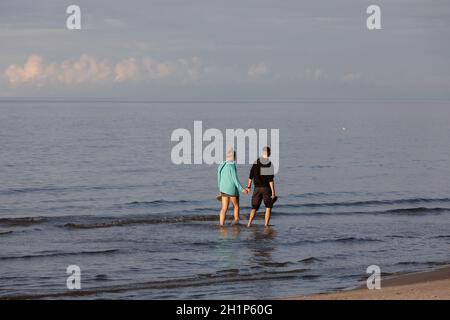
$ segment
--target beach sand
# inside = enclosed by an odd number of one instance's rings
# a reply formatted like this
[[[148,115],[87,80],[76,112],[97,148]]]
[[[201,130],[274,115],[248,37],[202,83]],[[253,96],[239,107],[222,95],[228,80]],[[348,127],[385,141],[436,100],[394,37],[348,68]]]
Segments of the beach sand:
[[[305,296],[288,297],[289,300],[450,300],[450,267],[444,267],[433,271],[407,274],[384,279],[381,283],[381,289],[375,290],[370,290],[365,287],[361,287],[357,289],[351,290]]]

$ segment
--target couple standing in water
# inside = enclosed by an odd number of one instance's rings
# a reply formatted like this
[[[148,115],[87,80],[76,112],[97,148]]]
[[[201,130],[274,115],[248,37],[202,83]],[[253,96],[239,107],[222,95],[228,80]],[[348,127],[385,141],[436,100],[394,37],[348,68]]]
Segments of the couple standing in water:
[[[238,178],[235,161],[236,155],[233,149],[228,150],[226,157],[226,161],[224,161],[219,165],[217,173],[218,185],[220,193],[220,197],[222,206],[220,212],[220,226],[224,226],[226,215],[230,201],[233,205],[234,211],[234,220],[233,224],[239,224],[239,193],[249,194],[253,182],[254,188],[251,203],[252,207],[247,227],[250,227],[263,200],[265,207],[265,227],[269,226],[272,207],[277,198],[275,191],[273,166],[269,159],[270,155],[270,148],[267,146],[263,148],[261,157],[254,163],[251,169],[246,188],[241,185]]]

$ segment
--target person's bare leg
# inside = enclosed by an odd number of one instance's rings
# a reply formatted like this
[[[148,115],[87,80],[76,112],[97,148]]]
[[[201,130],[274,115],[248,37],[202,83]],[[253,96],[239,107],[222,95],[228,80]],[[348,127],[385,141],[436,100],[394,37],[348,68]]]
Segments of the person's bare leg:
[[[225,219],[227,210],[228,210],[229,202],[229,197],[223,196],[222,197],[222,207],[220,211],[220,226],[224,226]]]
[[[249,220],[247,226],[247,227],[251,227],[251,226],[256,214],[256,209],[252,209],[250,215]]]
[[[233,224],[238,224],[239,222],[239,198],[237,197],[231,197],[230,199],[234,207],[234,219]]]
[[[265,227],[268,227],[269,225],[271,214],[271,208],[266,208],[265,213]]]

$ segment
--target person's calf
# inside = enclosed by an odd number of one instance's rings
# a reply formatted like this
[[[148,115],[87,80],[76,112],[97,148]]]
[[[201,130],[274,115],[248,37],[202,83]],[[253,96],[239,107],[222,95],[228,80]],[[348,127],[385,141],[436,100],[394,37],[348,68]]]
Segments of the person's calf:
[[[254,209],[252,209],[250,213],[249,220],[247,226],[247,227],[251,227],[251,226],[256,214],[256,210]]]
[[[220,226],[224,226],[224,224],[226,217],[226,210],[221,210],[219,216],[219,222]]]
[[[266,227],[270,226],[269,225],[271,214],[271,208],[266,208],[265,217],[265,222],[264,226]]]

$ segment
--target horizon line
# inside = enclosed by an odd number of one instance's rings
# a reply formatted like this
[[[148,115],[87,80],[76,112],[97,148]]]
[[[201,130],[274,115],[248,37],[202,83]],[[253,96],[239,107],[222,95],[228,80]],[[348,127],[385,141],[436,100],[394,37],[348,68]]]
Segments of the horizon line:
[[[121,97],[0,97],[0,102],[9,102],[13,103],[18,102],[46,102],[50,103],[65,102],[86,103],[90,102],[107,103],[172,103],[176,104],[201,103],[337,103],[346,102],[350,103],[365,102],[423,102],[427,101],[432,102],[445,102],[450,101],[450,98],[347,98],[327,98],[323,99],[317,98],[289,98],[285,99],[247,98],[223,99],[212,98],[210,99],[193,98],[181,99],[171,99],[159,98],[155,99],[147,98],[133,99]]]

